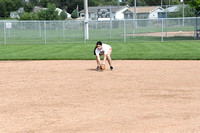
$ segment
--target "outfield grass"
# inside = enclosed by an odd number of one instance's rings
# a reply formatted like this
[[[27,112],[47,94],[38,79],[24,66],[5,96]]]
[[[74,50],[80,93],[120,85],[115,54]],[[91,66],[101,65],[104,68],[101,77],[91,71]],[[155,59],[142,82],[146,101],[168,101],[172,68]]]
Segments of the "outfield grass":
[[[180,41],[174,42],[170,42],[143,42],[121,43],[109,43],[113,49],[112,58],[115,60],[132,60],[136,59],[147,60],[200,60],[200,41]],[[93,50],[95,46],[95,41],[94,43],[86,44],[82,43],[76,44],[50,44],[46,45],[42,44],[38,45],[0,45],[0,60],[66,60],[64,59],[71,60],[92,60],[96,58],[93,54]]]

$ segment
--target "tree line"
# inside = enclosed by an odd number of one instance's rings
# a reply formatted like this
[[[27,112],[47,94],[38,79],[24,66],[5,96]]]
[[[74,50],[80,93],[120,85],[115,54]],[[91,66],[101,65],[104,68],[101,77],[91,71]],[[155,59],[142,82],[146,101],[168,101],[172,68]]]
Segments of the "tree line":
[[[20,7],[24,7],[25,15],[26,16],[28,15],[33,17],[35,19],[47,19],[43,17],[40,16],[47,16],[47,17],[52,19],[53,18],[48,15],[55,15],[56,13],[51,11],[52,10],[57,7],[71,14],[71,13],[76,15],[78,11],[84,9],[84,0],[29,0],[29,2],[27,3],[23,1],[25,0],[0,0],[0,16],[1,18],[5,18],[9,17],[11,11],[15,11],[19,9]],[[122,0],[122,2],[119,2],[119,0],[88,0],[88,5],[91,6],[102,6],[106,5],[119,6],[129,5],[130,6],[134,6],[134,0]],[[160,6],[161,4],[164,5],[174,5],[181,4],[180,0],[136,0],[136,5],[139,6]],[[186,4],[188,4],[193,7],[194,7],[196,12],[199,11],[200,11],[200,0],[184,0]],[[33,10],[35,6],[39,6],[45,8],[51,8],[50,11],[41,11],[43,12],[38,15],[34,16]],[[54,19],[60,19],[56,17],[58,16],[54,16]],[[65,17],[67,15],[63,13],[62,13]],[[76,10],[77,8],[78,6],[78,10]]]

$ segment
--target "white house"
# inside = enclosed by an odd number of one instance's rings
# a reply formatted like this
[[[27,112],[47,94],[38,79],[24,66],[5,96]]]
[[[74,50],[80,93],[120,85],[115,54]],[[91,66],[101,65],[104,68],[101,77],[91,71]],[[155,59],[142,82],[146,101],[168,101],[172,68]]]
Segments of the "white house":
[[[158,13],[164,10],[163,8],[159,6],[159,7],[156,8],[151,11],[150,12],[149,17],[147,18],[152,19],[158,19],[159,17],[158,18]]]
[[[118,20],[123,20],[124,18],[124,11],[128,10],[130,7],[126,6],[125,7],[120,9],[116,11],[115,19]]]

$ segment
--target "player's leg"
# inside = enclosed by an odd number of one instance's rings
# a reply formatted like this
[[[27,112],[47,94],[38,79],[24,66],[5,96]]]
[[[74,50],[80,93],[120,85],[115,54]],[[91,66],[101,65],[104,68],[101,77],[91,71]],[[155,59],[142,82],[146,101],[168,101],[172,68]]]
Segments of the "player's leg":
[[[113,70],[114,70],[112,66],[112,61],[111,57],[112,49],[108,51],[107,58],[108,62],[110,66],[110,69]]]
[[[98,71],[100,68],[100,56],[96,56],[97,68],[96,70]]]

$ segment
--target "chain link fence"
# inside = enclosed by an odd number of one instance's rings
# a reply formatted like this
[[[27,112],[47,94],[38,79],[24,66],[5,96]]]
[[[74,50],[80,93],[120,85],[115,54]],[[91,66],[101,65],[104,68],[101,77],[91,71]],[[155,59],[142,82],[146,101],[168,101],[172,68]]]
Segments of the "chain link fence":
[[[123,42],[121,43],[129,42],[133,42],[158,41],[165,41],[188,40],[192,40],[197,39],[196,32],[196,25],[200,25],[195,23],[200,21],[195,21],[200,18],[177,18],[175,19],[154,19],[120,20],[116,20],[100,21],[96,20],[88,21],[89,33],[89,39],[86,39],[84,33],[86,23],[83,21],[74,20],[62,21],[4,21],[0,21],[0,44],[52,44],[83,43],[93,43],[100,40],[104,42]]]

